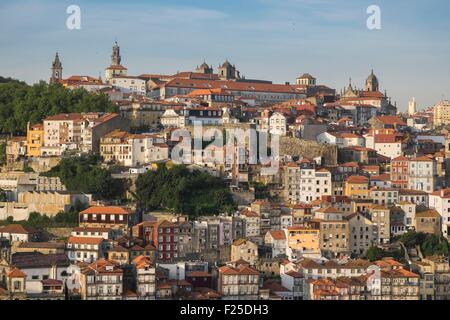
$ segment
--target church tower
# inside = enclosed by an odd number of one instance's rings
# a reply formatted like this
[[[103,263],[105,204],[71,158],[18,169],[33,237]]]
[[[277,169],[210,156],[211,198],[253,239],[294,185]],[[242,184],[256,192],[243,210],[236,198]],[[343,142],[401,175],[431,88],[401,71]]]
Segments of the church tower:
[[[112,48],[111,61],[111,65],[105,69],[105,78],[106,82],[110,82],[114,77],[119,76],[127,76],[127,72],[128,72],[127,68],[126,68],[121,65],[121,61],[120,48],[116,40]]]
[[[112,49],[111,62],[111,66],[119,66],[121,65],[121,61],[120,48],[117,42],[118,41],[116,41]]]
[[[58,83],[61,79],[62,81],[62,70],[63,72],[62,64],[60,60],[58,52],[57,52],[54,60],[52,64],[52,68],[51,69],[52,73],[49,83],[50,81],[50,84]]]
[[[236,69],[235,65],[232,65],[227,59],[218,69],[219,76],[221,80],[233,80],[240,79],[240,72]]]
[[[408,108],[408,114],[411,116],[415,114],[416,112],[416,101],[414,97],[413,97],[411,101],[409,101]]]
[[[366,82],[365,91],[374,92],[380,91],[379,90],[379,83],[377,78],[374,74],[373,69],[372,69],[371,73],[367,79]]]
[[[210,66],[204,61],[199,67],[198,65],[195,71],[196,73],[209,74],[213,74],[213,70],[212,66]]]

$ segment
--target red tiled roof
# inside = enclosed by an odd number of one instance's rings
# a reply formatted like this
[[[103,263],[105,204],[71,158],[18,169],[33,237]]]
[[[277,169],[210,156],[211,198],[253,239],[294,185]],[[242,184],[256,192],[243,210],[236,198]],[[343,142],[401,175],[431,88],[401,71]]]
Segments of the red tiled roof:
[[[94,245],[98,245],[102,243],[104,239],[103,238],[91,237],[78,237],[72,236],[68,238],[67,243],[74,244],[83,244]]]
[[[79,213],[82,214],[121,214],[125,215],[130,213],[129,211],[121,207],[113,206],[93,206]]]
[[[378,116],[376,119],[382,122],[383,124],[388,125],[394,125],[407,126],[407,125],[400,117],[396,116]]]
[[[368,178],[364,176],[349,176],[346,181],[349,183],[365,184],[368,183]]]
[[[269,231],[270,234],[274,240],[286,240],[286,236],[284,231],[280,230],[276,230],[272,231]]]
[[[25,278],[27,276],[24,272],[17,268],[12,269],[7,275],[10,278]]]
[[[0,227],[0,233],[19,234],[30,234],[37,233],[37,230],[32,227],[25,226],[18,224],[12,224],[2,227]]]

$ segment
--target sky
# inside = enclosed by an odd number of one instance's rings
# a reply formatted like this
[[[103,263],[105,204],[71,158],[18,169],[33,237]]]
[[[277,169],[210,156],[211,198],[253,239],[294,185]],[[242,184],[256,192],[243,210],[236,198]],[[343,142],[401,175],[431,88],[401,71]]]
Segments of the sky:
[[[78,75],[104,76],[104,70],[110,63],[111,48],[116,38],[121,46],[122,64],[128,68],[130,76],[148,73],[172,74],[178,71],[192,71],[205,60],[215,68],[227,59],[234,64],[246,78],[271,80],[275,83],[294,82],[296,77],[307,72],[315,76],[319,83],[339,90],[348,85],[349,79],[361,89],[372,68],[380,81],[381,90],[387,92],[398,105],[400,111],[404,111],[410,98],[416,97],[419,108],[430,106],[443,99],[450,99],[450,1],[446,0],[195,0],[69,0],[0,0],[0,75],[12,77],[32,83],[50,78],[51,63],[57,50],[60,54],[63,65],[63,76]],[[369,16],[366,11],[370,5],[378,5],[381,10],[381,30],[368,30],[366,23]],[[69,15],[66,11],[70,5],[78,5],[81,10],[81,30],[71,30],[65,25]]]

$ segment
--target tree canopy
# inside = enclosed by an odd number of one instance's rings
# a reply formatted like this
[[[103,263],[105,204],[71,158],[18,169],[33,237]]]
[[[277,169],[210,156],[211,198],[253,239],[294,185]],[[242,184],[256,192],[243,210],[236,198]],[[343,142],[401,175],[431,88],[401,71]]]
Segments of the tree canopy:
[[[0,78],[0,133],[24,134],[26,131],[27,122],[38,123],[48,116],[61,113],[96,112],[117,112],[117,106],[110,102],[106,95],[100,94],[90,93],[83,89],[69,90],[58,84],[54,84],[50,85],[42,81],[40,83],[30,86],[25,83],[10,79]]]
[[[126,181],[113,178],[109,170],[101,167],[100,162],[100,157],[97,155],[89,155],[87,156],[75,156],[62,159],[60,163],[50,171],[43,174],[43,175],[53,177],[59,177],[66,187],[68,191],[79,192],[93,194],[101,198],[108,199],[121,199],[126,191],[127,185]]]
[[[232,211],[236,208],[231,195],[224,181],[208,174],[197,170],[190,171],[184,166],[178,166],[168,169],[165,165],[161,164],[156,171],[149,171],[139,176],[136,182],[136,197],[139,207],[145,211],[154,210],[168,210],[178,213],[186,214],[193,217],[201,215],[209,215]]]
[[[419,245],[423,255],[425,256],[442,255],[449,256],[450,250],[450,245],[447,239],[443,238],[442,236],[438,236],[433,234],[420,233],[413,231],[409,231],[401,236],[399,240],[408,248],[414,248]]]

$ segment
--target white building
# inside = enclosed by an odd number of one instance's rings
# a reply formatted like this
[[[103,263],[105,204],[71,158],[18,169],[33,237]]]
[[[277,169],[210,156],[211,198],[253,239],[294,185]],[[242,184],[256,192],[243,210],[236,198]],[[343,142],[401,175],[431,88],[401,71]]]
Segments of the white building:
[[[164,138],[155,135],[145,134],[132,134],[118,130],[116,130],[102,137],[100,144],[100,153],[106,162],[114,162],[124,166],[131,167],[148,164],[154,162],[168,159],[168,147],[164,142]]]
[[[104,239],[95,237],[80,237],[72,236],[68,238],[66,248],[69,259],[73,262],[82,262],[91,263],[101,258],[103,258],[104,254]]]
[[[146,95],[146,81],[141,79],[137,77],[129,76],[114,76],[110,81],[111,85],[115,88],[119,89],[121,92],[128,93],[134,93],[142,95]]]
[[[435,190],[436,186],[437,178],[437,165],[435,160],[431,158],[426,156],[419,157],[410,159],[409,164],[409,189],[428,192],[426,193],[431,193]]]
[[[440,214],[442,223],[442,231],[444,236],[448,239],[450,228],[450,189],[439,190],[429,195],[429,204],[430,208],[433,208]]]
[[[287,122],[286,115],[285,117],[282,113],[276,112],[270,116],[269,121],[269,130],[270,134],[275,135],[286,136],[287,128]]]
[[[335,133],[325,132],[318,135],[317,138],[317,142],[324,144],[337,145],[339,148],[356,146],[363,147],[365,146],[365,138],[357,134],[349,133]]]
[[[143,256],[137,256],[132,262],[134,269],[134,273],[136,281],[136,292],[139,299],[144,300],[154,300],[156,291],[156,269],[154,265],[150,260],[150,258]]]
[[[276,230],[272,231],[268,231],[265,236],[264,240],[265,244],[271,247],[272,249],[272,257],[276,257],[280,255],[286,255],[287,245],[286,233],[282,230]]]
[[[311,201],[320,199],[324,195],[332,195],[332,187],[331,172],[325,169],[316,170],[315,167],[310,165],[301,163],[300,165],[296,164],[289,164],[285,172],[284,182],[285,196],[286,200],[292,203],[306,203]]]

